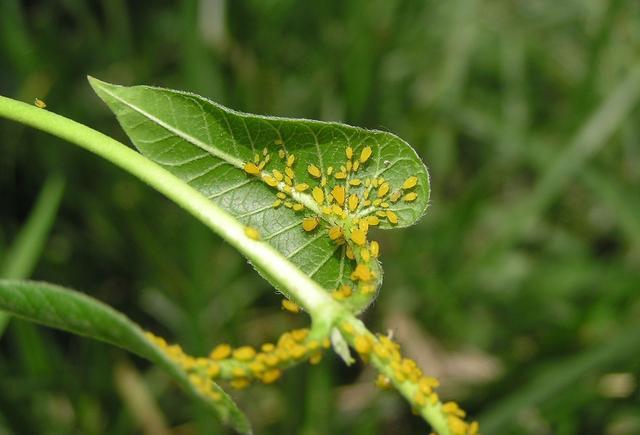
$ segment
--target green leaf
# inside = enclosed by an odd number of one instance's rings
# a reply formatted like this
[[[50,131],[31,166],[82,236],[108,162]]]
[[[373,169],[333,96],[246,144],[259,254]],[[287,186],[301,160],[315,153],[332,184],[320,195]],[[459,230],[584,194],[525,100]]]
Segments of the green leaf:
[[[83,294],[57,286],[33,281],[0,280],[0,308],[16,316],[38,323],[96,339],[116,345],[144,357],[167,370],[177,381],[180,385],[212,409],[224,423],[231,425],[237,431],[244,434],[252,434],[248,420],[226,393],[210,380],[209,389],[218,397],[215,401],[210,394],[206,394],[194,383],[190,381],[189,374],[160,346],[125,316],[102,303]]]
[[[345,284],[354,285],[351,276],[356,264],[347,258],[347,247],[358,248],[347,236],[346,244],[340,245],[330,239],[327,230],[337,225],[348,233],[358,225],[353,220],[381,214],[379,227],[384,229],[412,225],[425,213],[429,198],[429,177],[425,166],[410,145],[391,133],[363,129],[336,123],[251,115],[230,110],[202,97],[185,92],[145,86],[125,87],[110,84],[91,78],[91,83],[97,93],[115,113],[122,126],[140,152],[191,185],[246,225],[258,229],[260,236],[328,291]],[[335,186],[345,186],[343,216],[327,213],[328,201]],[[361,310],[370,302],[371,296],[350,301],[352,310]],[[318,218],[319,225],[310,232],[301,228],[304,218]],[[285,175],[288,160],[293,158],[291,186],[287,186],[287,179],[280,180],[279,174]],[[377,200],[378,186],[387,183],[389,188],[381,188],[383,204],[366,204],[366,190],[370,201]],[[316,187],[322,191],[324,202],[320,205],[311,193]],[[403,183],[410,177],[416,177],[416,185],[402,190]],[[353,211],[349,206],[349,198],[353,193],[360,200]],[[379,270],[375,284],[376,291],[381,282],[381,271],[375,259],[373,270]],[[371,149],[370,158],[360,160],[364,149]],[[349,160],[358,166],[357,171],[348,171]],[[311,165],[318,168],[320,176],[313,176]],[[294,211],[295,204],[302,204],[303,210]],[[281,206],[273,207],[279,202],[278,193],[283,197]],[[352,151],[353,158],[347,159],[348,149]],[[309,186],[300,192],[296,187]],[[386,217],[387,210],[392,212],[391,218]]]

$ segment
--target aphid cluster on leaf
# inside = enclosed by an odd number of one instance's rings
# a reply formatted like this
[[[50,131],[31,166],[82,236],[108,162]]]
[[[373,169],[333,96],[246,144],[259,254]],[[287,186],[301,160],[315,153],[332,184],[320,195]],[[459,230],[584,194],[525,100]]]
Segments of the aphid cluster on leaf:
[[[376,291],[377,267],[374,263],[379,255],[379,243],[368,240],[369,227],[379,226],[383,219],[392,225],[398,225],[400,218],[393,209],[393,205],[401,201],[410,202],[417,200],[418,176],[412,175],[405,179],[400,186],[394,187],[390,181],[381,176],[370,176],[366,170],[375,152],[370,145],[362,145],[356,149],[348,145],[344,150],[344,162],[337,167],[329,166],[325,168],[315,163],[306,163],[307,178],[299,180],[294,169],[299,161],[296,155],[287,151],[283,139],[277,139],[273,142],[277,147],[277,159],[271,159],[270,149],[264,148],[261,154],[255,153],[253,160],[244,163],[244,170],[248,175],[257,177],[276,191],[276,198],[272,204],[274,208],[283,206],[296,212],[309,213],[301,221],[302,230],[309,233],[326,230],[329,239],[344,249],[345,257],[354,262],[353,271],[348,277],[353,283],[350,292],[332,291],[333,296],[340,301],[348,298],[356,290],[364,294],[370,294]],[[259,241],[259,235],[248,229],[247,235]]]

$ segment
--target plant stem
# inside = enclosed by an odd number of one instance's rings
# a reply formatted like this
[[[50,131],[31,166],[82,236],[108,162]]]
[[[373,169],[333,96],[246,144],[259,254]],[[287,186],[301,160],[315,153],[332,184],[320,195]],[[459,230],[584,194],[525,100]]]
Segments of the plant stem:
[[[232,216],[217,206],[206,197],[172,174],[125,145],[103,134],[84,125],[46,110],[21,102],[0,96],[0,116],[37,128],[88,150],[106,159],[142,180],[188,211],[247,257],[259,269],[271,277],[282,286],[283,290],[305,309],[312,317],[314,321],[328,320],[343,310],[339,304],[331,298],[329,294],[267,243],[252,239],[245,234],[245,227]]]

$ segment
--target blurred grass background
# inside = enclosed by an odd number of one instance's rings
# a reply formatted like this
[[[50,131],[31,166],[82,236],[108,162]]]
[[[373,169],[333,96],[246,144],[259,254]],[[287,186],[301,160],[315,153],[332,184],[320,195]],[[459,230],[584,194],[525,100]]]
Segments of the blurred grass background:
[[[633,0],[464,0],[434,1],[364,0],[307,2],[290,0],[199,0],[170,1],[84,0],[35,1],[0,1],[0,94],[29,102],[42,97],[50,109],[126,141],[114,118],[89,89],[85,74],[122,84],[152,84],[193,91],[235,109],[257,113],[344,121],[354,125],[390,130],[412,143],[431,169],[433,193],[431,210],[417,227],[379,234],[385,275],[382,294],[365,319],[378,331],[392,330],[411,356],[443,381],[442,395],[456,400],[483,424],[485,434],[640,434],[640,121],[640,3]],[[307,321],[280,311],[278,295],[231,248],[180,209],[132,177],[80,149],[24,127],[0,121],[0,265],[16,264],[17,237],[40,193],[66,178],[64,196],[46,243],[34,243],[20,273],[83,290],[122,311],[144,326],[182,344],[191,353],[204,354],[217,342],[258,344]],[[164,373],[114,348],[12,319],[0,339],[0,434],[222,434],[229,433],[174,386]],[[373,373],[361,366],[347,368],[331,355],[319,366],[292,369],[276,387],[252,387],[235,395],[261,434],[425,434],[425,427],[394,392],[377,392],[372,385]],[[40,238],[58,203],[50,199],[40,227]]]

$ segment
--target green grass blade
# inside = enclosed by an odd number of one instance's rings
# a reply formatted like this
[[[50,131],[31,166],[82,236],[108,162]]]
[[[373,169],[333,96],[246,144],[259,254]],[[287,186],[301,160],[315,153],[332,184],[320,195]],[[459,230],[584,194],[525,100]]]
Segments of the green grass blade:
[[[634,357],[640,344],[640,324],[634,324],[622,331],[616,336],[604,343],[575,356],[554,364],[537,376],[532,376],[532,381],[521,387],[514,393],[504,398],[493,408],[485,412],[479,419],[484,433],[505,433],[509,423],[515,419],[521,410],[539,405],[574,384],[584,379],[587,374],[618,361],[630,360]]]
[[[219,400],[213,400],[209,395],[205,394],[190,381],[187,373],[160,347],[147,337],[139,327],[122,314],[102,303],[83,294],[57,286],[39,282],[12,280],[0,280],[0,308],[14,315],[40,324],[96,339],[118,346],[143,357],[164,368],[186,390],[199,399],[217,414],[221,420],[242,434],[251,434],[249,421],[225,392],[212,382],[211,389],[219,395]]]
[[[30,276],[41,254],[54,221],[64,190],[64,178],[59,175],[53,175],[46,180],[28,219],[22,228],[8,252],[0,270],[0,277],[7,279],[22,279]],[[0,337],[6,327],[9,318],[7,314],[0,312]]]

